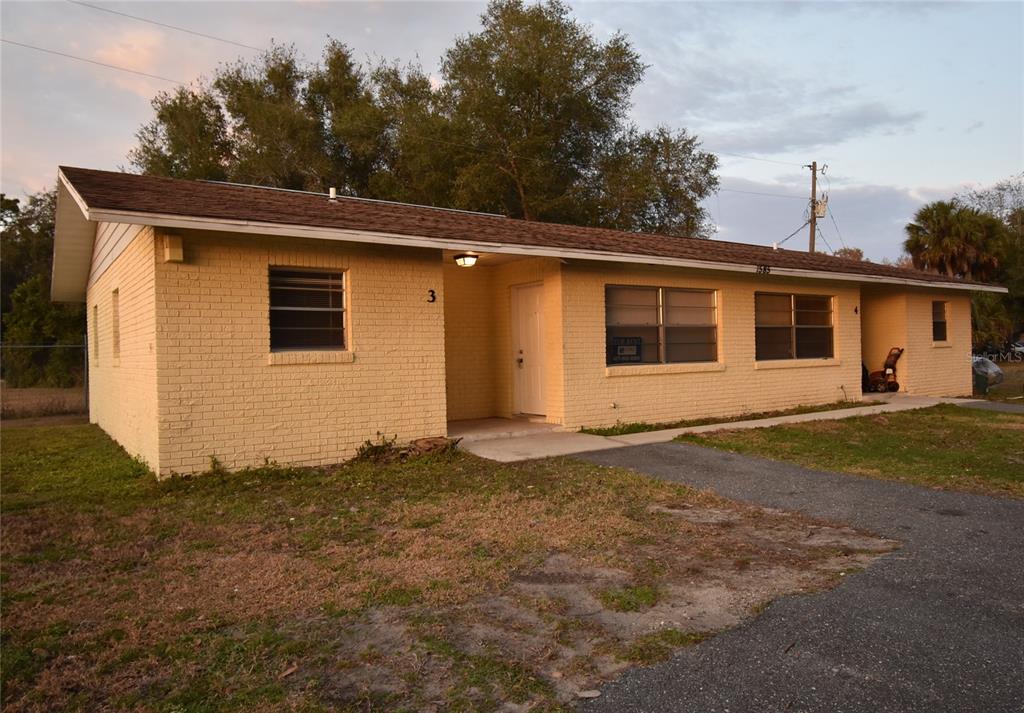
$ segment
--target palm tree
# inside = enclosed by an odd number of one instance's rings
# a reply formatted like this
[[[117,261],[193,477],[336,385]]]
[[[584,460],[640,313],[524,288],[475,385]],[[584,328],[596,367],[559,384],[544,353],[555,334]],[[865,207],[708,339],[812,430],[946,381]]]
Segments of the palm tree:
[[[903,247],[911,257],[915,268],[952,276],[981,280],[991,279],[999,269],[1001,248],[1004,241],[1005,226],[995,217],[972,208],[962,206],[953,201],[938,201],[921,207],[905,229],[908,236]]]

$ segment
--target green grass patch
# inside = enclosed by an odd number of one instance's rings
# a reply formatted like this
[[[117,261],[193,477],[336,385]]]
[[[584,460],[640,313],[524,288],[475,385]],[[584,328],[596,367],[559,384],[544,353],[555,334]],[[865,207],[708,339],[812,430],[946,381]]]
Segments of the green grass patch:
[[[620,612],[635,612],[655,606],[659,599],[659,590],[654,586],[645,584],[620,588],[605,589],[599,593],[599,599],[605,607]]]
[[[594,435],[605,436],[620,436],[634,433],[700,426],[721,423],[727,423],[777,417],[861,407],[871,404],[849,401],[839,401],[827,404],[800,406],[785,410],[745,413],[730,417],[719,417],[692,419],[685,419],[669,422],[650,423],[644,422],[620,422],[613,426],[600,428],[582,428],[581,432]]]
[[[669,659],[676,650],[684,647],[693,645],[707,638],[708,634],[697,632],[685,632],[675,629],[664,629],[641,637],[625,650],[623,659],[643,665],[650,665]]]
[[[426,651],[449,660],[459,681],[449,695],[449,705],[455,710],[499,710],[504,702],[522,703],[532,698],[548,696],[552,693],[550,684],[538,676],[523,663],[506,661],[495,652],[471,654],[465,652],[448,639],[434,635],[425,635],[420,638],[420,643]],[[483,693],[483,698],[472,700],[469,696],[470,691],[476,694]]]
[[[752,430],[680,435],[677,440],[795,463],[811,468],[908,482],[926,486],[1024,497],[1024,416],[983,411],[942,404],[931,408],[830,421],[804,423]]]

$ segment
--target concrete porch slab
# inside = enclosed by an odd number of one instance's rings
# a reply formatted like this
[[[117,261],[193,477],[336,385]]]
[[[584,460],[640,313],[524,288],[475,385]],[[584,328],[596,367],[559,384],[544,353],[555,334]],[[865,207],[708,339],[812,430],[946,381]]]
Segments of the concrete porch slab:
[[[539,421],[533,421],[526,418],[486,418],[466,420],[452,421],[448,423],[448,437],[461,439],[463,444],[496,439],[507,439],[541,435],[557,430],[560,426]]]
[[[462,448],[478,456],[501,462],[512,462],[621,447],[623,444],[604,437],[574,432],[555,431],[522,437],[481,440],[459,443]]]

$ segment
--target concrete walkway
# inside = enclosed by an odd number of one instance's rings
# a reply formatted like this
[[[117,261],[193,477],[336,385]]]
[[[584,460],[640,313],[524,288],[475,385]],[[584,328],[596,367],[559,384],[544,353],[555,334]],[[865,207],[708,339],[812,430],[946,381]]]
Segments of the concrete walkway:
[[[862,713],[933,713],[938,712],[1021,713],[1024,704],[1024,501],[928,489],[900,483],[832,473],[680,443],[665,443],[582,455],[588,462],[623,467],[698,488],[710,488],[727,497],[845,523],[901,541],[902,548],[846,579],[836,588],[816,595],[783,597],[748,623],[682,651],[665,664],[633,669],[602,689],[600,698],[581,707],[589,713]]]
[[[517,431],[515,425],[498,425],[488,423],[486,430],[476,433],[469,429],[464,430],[461,447],[476,455],[500,462],[511,462],[632,446],[669,442],[679,435],[724,430],[738,430],[815,421],[832,420],[926,408],[942,403],[953,403],[968,407],[990,403],[971,399],[922,397],[903,394],[870,394],[863,397],[866,405],[837,410],[661,430],[606,437],[571,431],[561,431],[548,424],[530,424],[528,432]],[[501,419],[486,419],[492,421],[514,424],[517,422]]]
[[[957,405],[963,407],[1004,413],[1019,414],[1024,414],[1024,405],[1020,402],[1015,403],[983,400],[965,400],[957,403]]]

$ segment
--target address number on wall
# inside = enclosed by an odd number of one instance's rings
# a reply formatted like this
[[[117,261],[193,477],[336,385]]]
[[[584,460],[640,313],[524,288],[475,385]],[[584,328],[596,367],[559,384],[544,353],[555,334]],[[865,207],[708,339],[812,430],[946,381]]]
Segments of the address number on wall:
[[[436,302],[436,292],[432,288],[427,290],[428,295],[427,300],[428,303],[432,303]]]

